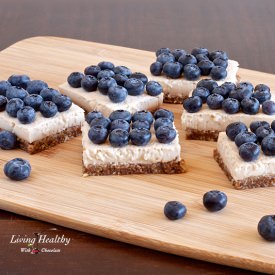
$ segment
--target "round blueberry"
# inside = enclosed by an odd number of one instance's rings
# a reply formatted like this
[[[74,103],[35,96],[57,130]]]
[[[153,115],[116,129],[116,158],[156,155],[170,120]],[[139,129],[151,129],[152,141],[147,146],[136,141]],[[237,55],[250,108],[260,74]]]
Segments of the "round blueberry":
[[[261,126],[256,129],[255,133],[257,137],[258,142],[261,143],[263,139],[267,136],[272,136],[270,135],[274,136],[274,130],[273,132],[272,128],[264,126]]]
[[[40,106],[39,109],[39,110],[42,115],[43,116],[47,118],[48,118],[52,117],[56,115],[58,111],[57,105],[51,101],[43,101]]]
[[[188,80],[196,80],[200,77],[201,73],[199,67],[197,65],[193,64],[188,64],[184,66],[184,77]]]
[[[125,120],[129,123],[131,122],[132,116],[130,112],[126,110],[116,110],[114,111],[110,114],[109,119],[112,121],[117,119],[121,119]]]
[[[271,95],[270,91],[264,90],[255,90],[255,91],[252,95],[252,97],[256,98],[260,103],[261,104],[265,102],[266,101],[271,99]]]
[[[15,117],[16,119],[17,115],[18,110],[22,109],[24,107],[24,103],[21,99],[17,98],[15,98],[10,100],[9,100],[7,104],[6,105],[6,112],[7,112],[9,116],[14,117]]]
[[[226,128],[226,134],[231,141],[234,141],[236,137],[239,133],[244,132],[248,130],[247,126],[244,123],[240,122],[232,122],[234,123],[230,123]]]
[[[174,115],[173,112],[169,111],[171,110],[163,109],[157,109],[159,110],[155,111],[154,116],[155,119],[157,119],[161,117],[164,117],[170,119],[173,123],[174,119]]]
[[[132,117],[132,121],[134,122],[138,120],[143,120],[148,121],[150,125],[153,123],[154,118],[152,114],[151,113],[151,112],[144,110],[140,111],[138,111],[134,113]]]
[[[6,81],[0,81],[0,95],[5,96],[6,96],[6,93],[7,89],[11,87],[11,86],[10,82]]]
[[[130,129],[130,124],[125,120],[121,119],[117,119],[112,121],[111,120],[110,127],[110,131],[113,131],[115,129],[122,129],[127,131],[128,133]]]
[[[21,158],[15,158],[6,163],[4,167],[4,172],[7,177],[11,179],[16,181],[20,181],[25,179],[29,177],[30,175],[31,170],[31,166],[29,162],[28,161]]]
[[[210,93],[212,93],[213,89],[217,87],[218,87],[218,83],[215,81],[211,79],[203,79],[201,80],[197,83],[197,87],[203,87],[209,90]]]
[[[198,63],[203,60],[209,60],[209,57],[206,55],[202,54],[198,54],[194,57],[196,57]]]
[[[236,89],[236,87],[235,83],[231,82],[225,82],[220,86],[226,89],[228,93],[228,95],[231,91]]]
[[[107,69],[103,70],[101,70],[97,75],[97,79],[99,80],[103,78],[104,77],[113,77],[115,75],[114,71]]]
[[[16,148],[17,140],[17,139],[16,135],[9,131],[2,130],[1,132],[0,130],[0,148],[4,150],[10,150]]]
[[[0,112],[5,110],[8,100],[7,99],[5,96],[0,95]]]
[[[275,156],[275,135],[271,135],[264,137],[261,144],[261,148],[264,154],[268,156]]]
[[[53,100],[53,96],[60,95],[60,92],[59,91],[52,88],[46,88],[42,90],[41,89],[40,96],[42,96],[43,100],[46,101],[51,101]]]
[[[109,135],[109,140],[110,144],[114,147],[123,147],[127,145],[128,145],[129,138],[129,134],[128,131],[118,128],[119,129],[114,129]]]
[[[254,133],[256,132],[257,128],[262,127],[260,126],[264,126],[268,128],[270,127],[269,123],[265,121],[255,121],[251,122],[250,126],[250,130]]]
[[[245,81],[247,82],[241,82],[237,84],[237,88],[241,88],[246,89],[250,91],[252,93],[254,89],[254,85],[253,87],[252,83]]]
[[[238,112],[240,108],[240,104],[238,100],[233,98],[226,98],[222,103],[222,108],[226,113],[230,114],[234,114]]]
[[[211,212],[216,212],[222,210],[227,204],[227,197],[225,193],[221,191],[216,190],[212,190],[205,193],[203,197],[203,204],[206,209]]]
[[[7,99],[18,98],[22,99],[23,101],[24,99],[28,94],[28,93],[24,88],[12,86],[13,87],[8,88],[6,92],[6,95]]]
[[[108,136],[108,130],[102,125],[95,125],[91,127],[88,133],[88,136],[91,141],[95,144],[101,144],[105,143],[106,140]]]
[[[52,100],[56,105],[58,109],[59,112],[63,112],[68,110],[72,106],[72,102],[71,98],[65,95],[60,94],[58,95],[54,95]]]
[[[186,55],[182,55],[178,60],[178,62],[182,64],[183,67],[188,64],[197,64],[197,60],[196,57],[191,54],[184,54]]]
[[[159,48],[156,52],[157,53],[155,53],[157,57],[161,54],[164,53],[171,53],[171,50],[169,48],[161,47],[163,48]]]
[[[170,201],[166,203],[164,207],[164,215],[170,220],[177,220],[182,218],[186,215],[187,209],[183,204],[177,201]]]
[[[170,143],[176,138],[177,134],[176,130],[173,127],[169,126],[162,126],[158,127],[155,134],[157,139],[160,143],[168,144]]]
[[[11,84],[13,86],[22,87],[20,88],[26,89],[27,85],[30,80],[29,76],[25,75],[13,75],[9,77],[8,80]]]
[[[227,72],[225,68],[220,66],[215,66],[211,69],[210,74],[211,78],[217,81],[226,78],[227,74]]]
[[[115,75],[116,74],[121,74],[125,75],[129,77],[132,73],[132,72],[128,67],[124,66],[118,66],[114,68]]]
[[[132,144],[138,146],[145,146],[150,142],[151,138],[151,134],[150,130],[143,128],[134,128],[136,129],[132,129],[130,133],[130,139]]]
[[[144,90],[144,84],[141,80],[133,78],[131,78],[126,81],[125,80],[124,86],[127,90],[129,95],[134,96],[138,96],[142,94],[143,94]]]
[[[228,60],[228,56],[226,52],[219,50],[215,50],[217,51],[214,51],[210,53],[209,54],[210,61],[211,59],[212,61],[216,59],[216,58],[220,58],[224,60]]]
[[[257,99],[252,97],[253,98],[244,98],[241,102],[241,108],[243,112],[250,115],[254,115],[258,113],[260,108],[260,104],[258,100]]]
[[[271,127],[275,133],[275,120],[273,120],[272,124],[271,122]]]
[[[140,72],[133,72],[135,73],[131,74],[129,78],[133,78],[141,80],[144,84],[145,85],[147,84],[148,80],[147,76],[144,74]]]
[[[157,76],[161,75],[163,66],[164,65],[160,62],[157,61],[155,62],[150,65],[150,71],[152,75]]]
[[[229,96],[229,92],[227,88],[223,86],[219,86],[215,88],[214,88],[212,92],[214,94],[218,94],[224,97],[225,98],[227,98]]]
[[[228,67],[228,61],[221,58],[217,58],[213,60],[214,65],[216,66],[220,66],[226,68]]]
[[[114,103],[119,103],[125,101],[126,98],[128,94],[128,92],[124,87],[117,85],[119,86],[111,86],[108,91],[108,94],[107,94],[110,100]]]
[[[214,66],[214,63],[212,61],[208,60],[201,60],[198,64],[198,66],[201,72],[201,75],[206,76],[210,74],[210,72]]]
[[[17,115],[18,120],[23,124],[29,124],[33,122],[35,120],[36,114],[35,110],[31,107],[30,106],[26,106],[18,110]]]
[[[152,96],[156,96],[160,95],[163,91],[163,89],[160,83],[156,81],[149,81],[146,85],[146,91],[148,95]]]
[[[179,78],[181,75],[183,70],[183,66],[178,62],[166,62],[163,66],[163,73],[168,77],[175,79]]]
[[[239,154],[242,159],[247,162],[253,161],[258,159],[258,158],[260,154],[260,147],[256,144],[253,142],[249,142],[242,144],[239,148]]]
[[[78,88],[81,87],[81,81],[84,76],[84,74],[80,72],[73,72],[68,76],[67,81],[70,86],[74,88]]]
[[[99,63],[98,62],[98,66],[99,66],[101,70],[113,70],[115,67],[113,63],[108,61],[103,61]]]
[[[261,218],[258,224],[258,232],[262,238],[263,238],[268,241],[275,241],[275,215],[266,215]]]
[[[101,79],[100,79],[98,83],[98,89],[101,94],[106,95],[108,94],[108,91],[110,87],[117,86],[117,84],[115,80],[115,79],[109,77],[105,77]]]
[[[195,47],[197,48],[193,48],[191,52],[192,55],[197,56],[199,54],[203,54],[207,56],[209,55],[209,52],[207,48],[201,47]]]
[[[155,131],[161,126],[169,126],[173,128],[173,123],[170,119],[162,117],[157,119],[156,119],[154,123],[154,127]]]
[[[126,75],[120,74],[115,74],[113,77],[117,83],[118,85],[123,86],[124,86],[125,81],[129,79],[128,78]]]
[[[202,103],[206,103],[206,101],[208,97],[210,94],[209,90],[203,87],[198,87],[194,89],[192,93],[192,96],[199,96],[201,98],[202,102]]]
[[[90,127],[97,126],[95,125],[100,125],[107,129],[109,129],[110,125],[111,122],[109,118],[103,117],[97,117],[99,118],[94,118],[90,123]]]
[[[195,113],[202,109],[202,99],[198,96],[193,96],[184,100],[183,105],[184,109],[188,112],[191,113]]]
[[[231,98],[235,98],[236,99],[240,102],[245,98],[249,98],[248,99],[252,96],[252,92],[248,89],[242,87],[238,87],[234,90],[233,90],[229,93],[229,97]]]
[[[224,97],[222,95],[213,93],[214,94],[209,95],[206,102],[209,108],[215,110],[220,109],[222,108],[222,104],[224,100]]]
[[[260,91],[266,91],[270,92],[270,90],[269,86],[268,86],[264,84],[259,84],[255,86],[254,90],[257,91],[257,90]]]
[[[103,114],[101,112],[97,111],[93,111],[89,112],[86,116],[85,119],[88,124],[90,124],[93,119],[103,117]]]
[[[266,100],[268,101],[263,102],[262,106],[262,110],[264,114],[270,115],[274,115],[275,113],[275,102],[270,100]]]
[[[97,90],[98,82],[97,78],[91,75],[86,75],[82,78],[81,82],[81,86],[85,91],[90,92],[95,91]]]
[[[163,65],[167,62],[174,62],[175,60],[175,58],[173,54],[169,53],[164,53],[160,54],[157,58],[157,62],[159,62],[163,64]]]
[[[150,130],[151,125],[150,124],[148,121],[144,120],[140,121],[142,120],[137,120],[133,122],[132,125],[132,129],[140,129],[142,128]]]
[[[243,144],[248,142],[252,142],[257,143],[257,137],[253,132],[245,131],[240,133],[235,137],[235,145],[236,143],[237,147],[239,147]]]
[[[45,82],[41,80],[31,80],[33,81],[29,81],[27,85],[26,89],[29,94],[39,94],[42,89],[47,88],[48,88],[48,84]]]
[[[174,49],[174,51],[173,49],[171,53],[174,55],[176,62],[182,55],[186,55],[187,54],[185,50],[183,49]]]
[[[91,65],[91,66],[86,67],[84,71],[84,74],[87,75],[91,75],[95,77],[97,77],[98,73],[101,71],[100,67],[95,65]]]

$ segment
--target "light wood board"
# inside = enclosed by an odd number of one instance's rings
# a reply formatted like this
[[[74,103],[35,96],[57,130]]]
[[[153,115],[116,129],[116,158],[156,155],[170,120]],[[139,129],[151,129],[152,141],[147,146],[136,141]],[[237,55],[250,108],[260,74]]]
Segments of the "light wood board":
[[[0,208],[42,220],[117,240],[166,252],[212,262],[259,271],[275,272],[275,244],[264,241],[257,233],[257,223],[263,215],[275,213],[275,188],[258,189],[239,191],[232,188],[228,180],[212,157],[214,142],[182,141],[182,155],[188,165],[188,172],[180,175],[150,175],[94,177],[82,178],[81,139],[78,138],[41,153],[31,156],[22,151],[0,151]],[[5,79],[10,75],[16,73],[26,73],[33,79],[41,79],[47,81],[51,86],[55,87],[64,82],[70,72],[83,70],[85,66],[98,63],[103,60],[110,60],[116,64],[129,66],[133,71],[148,72],[148,68],[154,59],[154,53],[132,49],[55,37],[36,37],[18,42],[0,53],[0,78]],[[3,169],[5,162],[15,157],[23,157],[30,161],[33,169],[31,176],[28,180],[21,182],[10,181],[4,176]],[[208,213],[202,205],[202,197],[204,193],[213,189],[223,190],[228,196],[228,206],[220,213]],[[188,212],[184,219],[177,221],[170,221],[163,216],[163,205],[170,200],[179,200],[187,206]],[[275,75],[241,69],[240,74],[243,80],[249,80],[255,84],[266,83],[275,91]],[[182,111],[182,105],[163,105],[176,113],[176,126],[180,127],[179,118]]]

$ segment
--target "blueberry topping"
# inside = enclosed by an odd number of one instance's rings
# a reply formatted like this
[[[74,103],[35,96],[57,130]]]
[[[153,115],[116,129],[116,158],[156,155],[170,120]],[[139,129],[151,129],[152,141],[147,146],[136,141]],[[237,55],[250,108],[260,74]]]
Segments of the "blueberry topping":
[[[241,102],[244,98],[250,98],[252,96],[252,92],[248,89],[242,87],[238,87],[234,90],[233,90],[229,93],[229,97],[232,98],[234,98]]]
[[[213,60],[214,65],[216,66],[220,66],[226,68],[228,67],[228,61],[221,58],[217,58]]]
[[[105,70],[101,70],[97,75],[97,79],[99,79],[99,80],[104,77],[113,77],[115,75],[114,71],[107,69]]]
[[[196,57],[190,54],[184,54],[186,55],[182,55],[178,60],[178,62],[182,64],[183,67],[188,64],[197,64],[197,60]]]
[[[0,81],[0,95],[5,96],[6,96],[6,93],[7,89],[11,87],[11,86],[10,82],[6,81]]]
[[[271,122],[271,127],[275,133],[275,120],[273,120],[272,124]]]
[[[7,99],[18,98],[22,99],[23,100],[28,94],[28,92],[24,89],[20,87],[11,86],[13,87],[8,88],[6,92],[6,95]]]
[[[227,89],[228,94],[233,90],[237,89],[236,88],[236,85],[232,82],[225,82],[220,86]]]
[[[157,109],[159,110],[155,111],[154,116],[155,119],[157,119],[161,117],[165,117],[171,120],[172,121],[174,121],[174,116],[173,112],[170,111],[166,109]]]
[[[203,204],[208,211],[212,212],[216,212],[222,210],[227,204],[227,197],[225,193],[221,191],[215,190],[211,190],[213,191],[209,191],[203,195]]]
[[[25,75],[13,75],[9,77],[8,80],[11,84],[13,86],[22,87],[20,88],[26,89],[27,85],[30,80],[29,76]]]
[[[160,95],[163,91],[163,89],[160,83],[159,83],[155,81],[149,81],[146,85],[146,91],[148,95],[152,96],[156,96]]]
[[[241,106],[242,110],[245,114],[254,115],[258,113],[260,108],[260,104],[258,100],[257,99],[252,97],[253,98],[244,98],[241,102]]]
[[[113,63],[108,61],[103,61],[99,63],[98,62],[98,66],[99,66],[101,70],[113,70],[115,67]]]
[[[261,236],[263,238],[268,241],[275,241],[275,215],[267,215],[262,217],[258,224],[258,232]]]
[[[183,105],[184,108],[187,112],[192,113],[198,112],[202,107],[202,99],[198,96],[193,96],[191,97],[190,97],[184,100]]]
[[[16,148],[17,140],[17,139],[16,135],[9,131],[2,130],[1,132],[0,130],[0,148],[4,150],[10,150]]]
[[[184,66],[184,77],[188,80],[196,80],[200,77],[201,73],[199,67],[197,65],[193,64],[188,64]]]
[[[4,167],[4,172],[7,177],[11,179],[16,181],[20,181],[25,179],[29,177],[30,175],[31,170],[31,166],[29,162],[28,161],[21,158],[15,158],[6,163]]]
[[[148,80],[147,76],[145,74],[138,72],[134,72],[136,73],[131,74],[129,78],[133,78],[141,80],[144,84],[145,85],[147,84]]]
[[[197,83],[197,87],[203,87],[209,90],[210,93],[212,93],[213,89],[217,87],[218,87],[218,83],[215,81],[211,79],[203,79],[201,80]]]
[[[253,132],[245,131],[240,133],[235,137],[235,145],[236,143],[237,147],[239,147],[243,144],[248,142],[252,142],[257,143],[257,137]]]
[[[14,117],[15,117],[16,119],[17,115],[18,110],[22,109],[24,107],[24,103],[21,99],[17,98],[15,98],[10,100],[9,100],[7,104],[6,105],[6,112],[7,112],[9,116]]]
[[[255,122],[251,122],[250,126],[250,130],[254,133],[256,132],[257,128],[262,127],[260,126],[264,126],[268,128],[270,127],[269,123],[265,121],[253,121]]]
[[[163,66],[164,65],[160,62],[157,61],[155,62],[150,65],[150,71],[152,75],[157,76],[161,75]]]
[[[263,101],[262,108],[263,113],[267,114],[268,115],[274,115],[275,113],[275,102],[270,100],[268,100],[264,102]]]
[[[128,78],[126,75],[120,74],[115,74],[113,77],[117,83],[118,85],[123,86],[124,86],[125,81],[129,79]]]
[[[202,54],[198,54],[194,57],[196,57],[198,63],[203,60],[209,60],[209,57],[206,55]]]
[[[191,54],[195,56],[199,55],[197,54],[202,54],[206,56],[210,55],[209,54],[209,52],[207,48],[199,47],[195,47],[197,48],[192,49]]]
[[[130,112],[126,110],[116,110],[114,111],[110,114],[109,119],[112,121],[117,119],[121,119],[125,120],[129,123],[131,122],[132,116]]]
[[[125,66],[118,66],[114,68],[115,75],[116,74],[121,74],[125,75],[129,77],[132,73],[132,71],[128,68]]]
[[[0,112],[5,110],[8,100],[7,99],[5,96],[0,95]]]
[[[148,129],[142,128],[134,128],[136,129],[132,129],[132,131],[130,133],[130,139],[132,144],[138,146],[143,146],[147,145],[150,141],[151,137],[151,133]]]
[[[198,66],[201,72],[201,75],[205,76],[209,75],[211,71],[214,66],[214,63],[212,61],[208,60],[201,60],[198,64]]]
[[[35,110],[31,107],[30,106],[26,106],[18,110],[17,115],[18,120],[23,124],[29,124],[33,122],[35,120],[36,114]]]
[[[132,125],[132,129],[137,129],[135,128],[140,129],[142,128],[150,130],[150,126],[151,126],[149,122],[145,120],[137,120],[133,122]]]
[[[177,134],[176,130],[173,127],[169,126],[162,126],[158,127],[155,134],[156,134],[156,136],[157,140],[161,143],[167,144],[170,143],[176,138]]]
[[[213,94],[215,94],[213,93],[218,94],[224,97],[225,98],[227,98],[229,96],[229,92],[227,88],[223,86],[219,86],[215,88],[214,88],[212,92]]]
[[[52,88],[46,88],[42,90],[41,89],[40,96],[42,96],[43,100],[46,101],[51,101],[53,100],[53,96],[60,95],[60,92]]]
[[[81,81],[84,76],[84,74],[80,72],[73,72],[68,76],[67,81],[70,86],[74,88],[78,88],[81,87]]]
[[[248,142],[243,144],[239,147],[239,154],[242,159],[247,162],[253,161],[257,159],[259,159],[258,158],[260,154],[260,147],[256,144],[252,142]]]
[[[264,154],[268,156],[275,156],[275,135],[271,135],[264,137],[261,144],[261,148]]]
[[[107,94],[110,100],[114,103],[119,103],[125,101],[126,98],[128,94],[128,90],[121,86],[111,86],[108,90],[108,94]]]
[[[171,50],[168,48],[163,47],[163,48],[158,49],[156,52],[156,53],[157,58],[160,54],[165,53],[171,53]]]
[[[255,91],[266,91],[270,92],[270,89],[267,85],[263,84],[259,84],[255,86]]]
[[[130,124],[125,120],[121,119],[117,119],[112,121],[111,120],[110,127],[110,131],[112,131],[116,129],[120,129],[124,130],[128,132],[130,131]]]
[[[43,116],[47,118],[48,118],[52,117],[56,115],[58,111],[57,105],[51,101],[43,101],[40,106],[39,109],[39,110],[42,115]]]
[[[226,134],[231,141],[234,141],[236,137],[239,133],[244,132],[248,130],[247,126],[244,123],[240,122],[232,122],[234,123],[230,123],[226,128]]]
[[[91,75],[86,75],[82,78],[81,82],[81,86],[85,91],[90,92],[95,91],[97,90],[98,82],[97,78]]]
[[[210,74],[211,78],[217,81],[222,79],[226,78],[227,74],[227,72],[226,68],[219,66],[214,66],[211,70]]]
[[[91,75],[95,77],[97,77],[98,73],[101,71],[100,67],[95,65],[91,65],[91,66],[86,67],[84,71],[84,74],[87,75]]]
[[[214,51],[210,53],[209,54],[210,61],[211,59],[212,61],[216,59],[216,58],[220,58],[224,60],[228,60],[228,56],[226,52],[218,50],[216,51]]]
[[[183,70],[183,66],[178,62],[166,62],[163,67],[163,73],[168,77],[175,79],[179,78],[181,75]]]
[[[41,80],[33,80],[28,82],[27,87],[26,89],[29,94],[38,94],[40,93],[42,89],[47,88],[48,88],[48,84],[45,82]]]
[[[255,90],[255,92],[251,95],[255,98],[260,102],[260,104],[264,103],[264,102],[269,100],[271,99],[271,95],[270,91],[263,89],[258,89],[260,90]],[[262,85],[264,85],[263,83]]]
[[[72,102],[71,98],[65,95],[60,94],[58,95],[53,96],[52,102],[53,101],[56,105],[57,107],[59,112],[63,112],[68,110],[72,106]]]
[[[209,95],[206,102],[209,108],[214,110],[219,109],[223,108],[222,107],[222,104],[224,100],[224,97],[223,96],[219,94],[214,93],[210,95]]]
[[[173,54],[169,53],[164,53],[160,54],[157,58],[157,61],[163,64],[163,65],[167,62],[174,62],[175,60],[175,58]]]
[[[132,119],[133,123],[134,122],[138,120],[142,120],[141,121],[143,120],[148,121],[150,125],[153,123],[154,118],[152,114],[151,113],[151,112],[143,110],[144,111],[137,111],[137,112],[133,114]]]
[[[222,106],[222,108],[225,112],[229,114],[233,114],[238,112],[240,108],[240,104],[238,100],[233,98],[227,98],[223,101]]]
[[[206,101],[208,97],[210,94],[209,90],[203,87],[198,87],[194,89],[192,93],[192,96],[199,96],[201,98],[202,102],[202,103],[206,103]]]
[[[95,125],[91,127],[88,133],[88,136],[91,141],[95,144],[101,144],[105,143],[106,140],[108,136],[108,130],[102,125]]]
[[[127,90],[129,95],[134,96],[138,96],[142,94],[143,94],[144,90],[144,84],[141,80],[133,78],[131,78],[126,81],[125,80],[124,86]]]
[[[95,118],[91,121],[90,126],[91,127],[98,125],[100,125],[107,129],[109,129],[110,125],[111,122],[109,118],[103,117],[97,117],[99,118]]]
[[[255,132],[256,135],[259,143],[261,143],[264,138],[268,136],[274,136],[274,130],[273,132],[272,128],[264,126],[261,126],[257,128]]]
[[[117,85],[116,81],[113,78],[107,77],[100,79],[98,83],[98,88],[99,92],[103,94],[103,95],[107,95],[108,91],[110,87],[117,86]]]
[[[176,61],[183,55],[186,55],[187,54],[185,50],[183,49],[175,49],[171,52],[174,56]]]
[[[164,215],[170,220],[177,220],[182,218],[186,215],[187,209],[183,204],[177,201],[170,201],[166,203],[164,207]]]
[[[254,89],[254,85],[253,87],[252,83],[248,82],[240,82],[239,84],[238,82],[237,88],[241,88],[246,89],[250,91],[252,93]]]
[[[97,111],[93,111],[89,112],[86,116],[85,119],[88,124],[90,124],[93,119],[103,117],[103,114],[101,112]]]
[[[173,128],[173,123],[170,119],[166,118],[162,118],[164,117],[156,119],[154,123],[154,127],[155,131],[161,126],[168,126]]]
[[[129,138],[129,134],[128,131],[121,129],[116,129],[112,131],[109,136],[109,140],[110,144],[114,147],[123,147],[127,145],[128,145]]]

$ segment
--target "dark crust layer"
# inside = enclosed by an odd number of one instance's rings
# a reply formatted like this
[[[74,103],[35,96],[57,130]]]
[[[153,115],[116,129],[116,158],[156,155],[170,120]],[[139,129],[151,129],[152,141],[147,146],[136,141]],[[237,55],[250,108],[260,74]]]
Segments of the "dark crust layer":
[[[215,130],[199,130],[190,128],[186,128],[185,131],[185,138],[188,140],[196,140],[213,141],[217,141],[219,135],[219,131]]]
[[[261,187],[271,187],[275,186],[275,174],[271,175],[259,176],[250,177],[246,178],[243,180],[234,180],[230,173],[228,169],[225,165],[220,154],[216,148],[213,153],[214,158],[217,162],[226,175],[233,185],[234,188],[239,190],[244,189],[249,189]]]
[[[128,164],[118,165],[114,164],[96,165],[90,165],[87,167],[83,167],[83,176],[92,176],[115,175],[120,175],[143,174],[177,174],[182,173],[186,171],[184,159],[180,161],[161,162],[149,164]]]
[[[178,104],[182,104],[185,99],[189,97],[187,96],[180,97],[178,96],[172,96],[164,93],[164,97],[163,102],[165,103]]]

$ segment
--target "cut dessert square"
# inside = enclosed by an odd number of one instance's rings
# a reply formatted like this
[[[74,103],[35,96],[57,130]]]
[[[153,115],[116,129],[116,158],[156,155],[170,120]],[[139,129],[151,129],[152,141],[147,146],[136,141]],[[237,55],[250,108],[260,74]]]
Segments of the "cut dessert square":
[[[102,117],[85,118],[89,121],[83,124],[82,131],[83,159],[84,176],[95,175],[117,175],[159,173],[172,174],[177,173],[181,173],[185,171],[184,162],[180,156],[180,147],[178,135],[171,117],[171,111],[160,109],[155,114],[155,123],[153,124],[154,119],[151,113],[146,111],[140,111],[129,117],[124,110],[117,111],[111,114],[110,119]],[[168,114],[171,118],[158,116]]]

